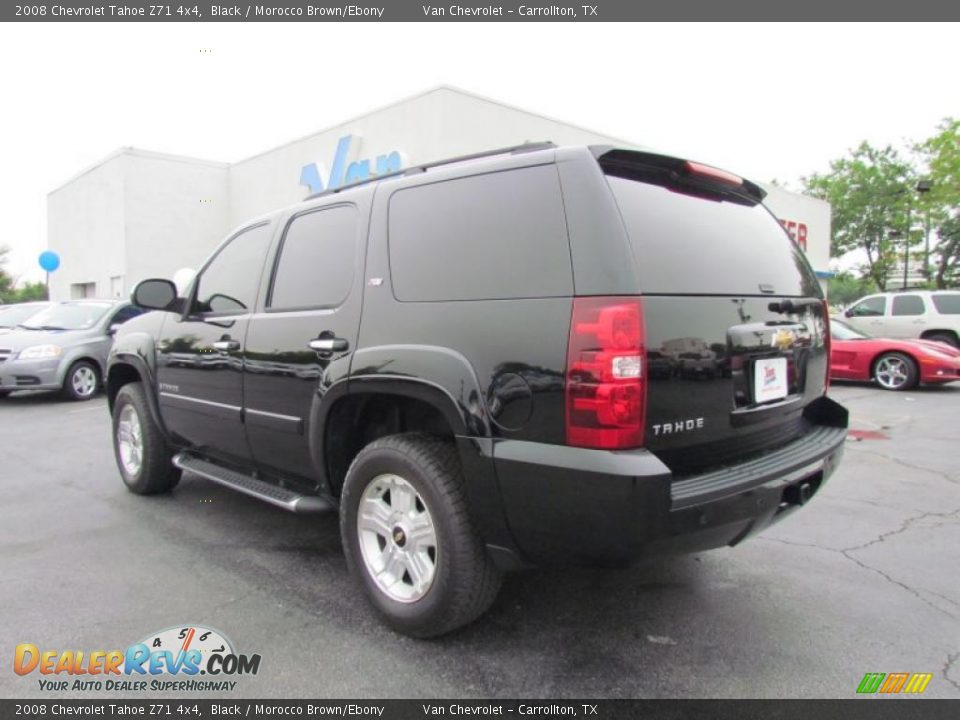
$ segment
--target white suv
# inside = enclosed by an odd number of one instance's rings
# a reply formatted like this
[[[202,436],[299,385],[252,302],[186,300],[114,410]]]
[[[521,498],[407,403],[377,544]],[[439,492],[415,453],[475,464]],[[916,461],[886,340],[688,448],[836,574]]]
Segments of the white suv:
[[[848,323],[868,335],[892,338],[919,338],[944,342],[960,348],[960,291],[901,291],[877,294],[864,297],[844,313]]]

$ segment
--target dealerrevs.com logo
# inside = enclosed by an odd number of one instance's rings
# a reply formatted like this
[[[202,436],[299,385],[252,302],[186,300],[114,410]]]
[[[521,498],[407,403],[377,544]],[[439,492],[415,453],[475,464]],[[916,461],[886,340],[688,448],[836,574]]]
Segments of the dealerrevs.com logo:
[[[220,631],[197,625],[183,625],[168,628],[152,634],[122,650],[73,650],[43,649],[32,643],[17,644],[14,655],[14,672],[21,676],[39,675],[38,682],[40,691],[113,691],[118,692],[141,691],[232,691],[238,683],[230,677],[258,674],[261,658],[259,654],[238,654],[229,639]]]

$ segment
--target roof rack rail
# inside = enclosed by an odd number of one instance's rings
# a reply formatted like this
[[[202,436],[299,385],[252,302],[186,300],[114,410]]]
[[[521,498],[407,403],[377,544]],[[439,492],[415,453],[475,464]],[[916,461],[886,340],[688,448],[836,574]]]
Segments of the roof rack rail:
[[[468,154],[413,166],[389,173],[374,176],[335,188],[326,190],[306,196],[305,200],[310,200],[331,195],[384,179],[421,173],[431,169],[452,164],[501,155],[533,152],[557,147],[555,143],[548,141],[526,142],[522,144]]]

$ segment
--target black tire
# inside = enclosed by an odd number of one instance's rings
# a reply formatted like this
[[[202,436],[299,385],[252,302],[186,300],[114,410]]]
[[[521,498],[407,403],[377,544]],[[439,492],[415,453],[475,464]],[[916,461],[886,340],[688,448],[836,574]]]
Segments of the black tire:
[[[101,379],[99,369],[94,363],[86,360],[79,360],[72,364],[65,375],[62,387],[62,395],[67,399],[75,401],[84,401],[92,399],[99,391]],[[93,379],[87,383],[88,377]]]
[[[348,565],[370,601],[389,626],[400,633],[421,638],[441,635],[468,624],[485,612],[493,602],[500,588],[502,576],[491,560],[471,521],[466,502],[464,482],[456,449],[453,443],[428,434],[412,433],[384,437],[366,446],[354,460],[347,473],[341,498],[340,518],[342,541]],[[435,530],[436,548],[433,580],[423,596],[413,601],[401,602],[391,597],[376,584],[362,553],[357,519],[361,498],[373,480],[384,475],[397,475],[412,486],[429,512]]]
[[[123,386],[118,393],[114,404],[112,421],[114,454],[122,479],[129,490],[135,494],[146,495],[168,492],[176,486],[180,479],[181,471],[172,464],[172,453],[160,429],[150,413],[142,383],[134,382]],[[127,407],[140,426],[140,441],[142,448],[139,470],[131,471],[123,462],[119,434],[121,420]]]
[[[874,363],[872,375],[874,379],[881,388],[892,391],[902,391],[911,389],[917,386],[919,382],[919,370],[915,361],[907,355],[897,352],[887,352],[878,357]],[[892,372],[894,368],[898,369],[896,373]]]
[[[923,339],[941,342],[949,345],[955,348],[960,348],[960,343],[955,335],[948,333],[934,333],[927,336]]]

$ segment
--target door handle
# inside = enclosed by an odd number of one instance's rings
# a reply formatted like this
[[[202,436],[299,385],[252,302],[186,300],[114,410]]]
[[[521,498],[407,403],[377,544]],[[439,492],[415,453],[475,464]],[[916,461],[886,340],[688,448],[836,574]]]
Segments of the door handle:
[[[311,349],[320,352],[338,352],[348,350],[349,344],[347,339],[335,337],[325,337],[312,340],[307,344]]]
[[[221,352],[235,351],[240,349],[240,345],[239,341],[228,339],[223,339],[225,340],[216,341],[212,343],[213,348]]]

